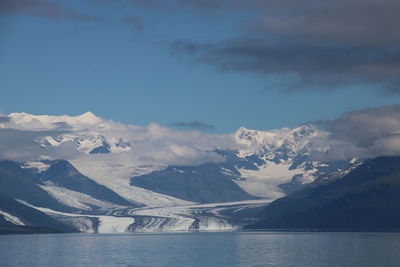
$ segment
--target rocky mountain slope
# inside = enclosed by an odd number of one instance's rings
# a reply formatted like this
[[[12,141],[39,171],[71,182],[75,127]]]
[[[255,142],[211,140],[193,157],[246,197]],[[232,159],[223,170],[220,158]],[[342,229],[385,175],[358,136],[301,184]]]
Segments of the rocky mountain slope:
[[[324,181],[318,180],[307,188],[275,201],[258,213],[260,221],[253,225],[247,227],[253,229],[318,229],[327,230],[331,229],[340,230],[400,230],[400,217],[398,211],[400,204],[400,157],[380,157],[368,160],[341,178],[334,177]]]

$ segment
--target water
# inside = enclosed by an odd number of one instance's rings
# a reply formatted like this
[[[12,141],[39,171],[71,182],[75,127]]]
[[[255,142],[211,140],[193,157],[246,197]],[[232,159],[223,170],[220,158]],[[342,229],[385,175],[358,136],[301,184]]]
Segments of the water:
[[[396,233],[310,233],[232,232],[230,233],[190,233],[168,234],[132,234],[114,235],[76,234],[48,235],[12,235],[0,236],[0,266],[98,266],[241,266],[282,266],[286,267],[295,266],[317,267],[332,266],[336,267],[355,266],[369,267],[374,266],[400,266],[400,234]]]

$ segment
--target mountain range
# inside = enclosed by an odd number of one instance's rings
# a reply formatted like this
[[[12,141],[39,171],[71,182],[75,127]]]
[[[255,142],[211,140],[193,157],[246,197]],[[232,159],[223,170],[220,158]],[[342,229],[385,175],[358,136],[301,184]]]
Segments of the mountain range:
[[[292,129],[286,128],[268,131],[253,130],[242,128],[232,134],[219,135],[203,134],[196,131],[178,131],[153,124],[146,126],[127,125],[100,118],[89,112],[78,116],[37,116],[24,113],[12,113],[0,122],[1,149],[0,176],[0,225],[1,231],[40,232],[90,232],[230,230],[252,225],[257,228],[261,227],[276,228],[269,224],[264,224],[264,220],[269,222],[270,211],[279,200],[264,208],[269,203],[279,198],[296,196],[327,181],[340,180],[358,169],[363,160],[355,158],[350,159],[330,157],[335,148],[330,141],[328,133],[312,125],[302,125]]]

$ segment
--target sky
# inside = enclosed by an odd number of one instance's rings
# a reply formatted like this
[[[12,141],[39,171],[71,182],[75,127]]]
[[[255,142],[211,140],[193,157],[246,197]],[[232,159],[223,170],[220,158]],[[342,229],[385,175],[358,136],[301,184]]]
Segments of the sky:
[[[268,0],[33,0],[0,0],[0,113],[25,112],[34,114],[75,115],[90,111],[99,116],[128,124],[143,125],[155,122],[167,127],[191,130],[195,129],[209,133],[230,133],[242,126],[253,129],[271,129],[295,126],[307,122],[332,120],[355,110],[400,104],[400,34],[397,30],[400,20],[396,12],[400,7],[398,0],[341,0],[329,1],[307,0],[302,1],[288,0],[274,1]]]

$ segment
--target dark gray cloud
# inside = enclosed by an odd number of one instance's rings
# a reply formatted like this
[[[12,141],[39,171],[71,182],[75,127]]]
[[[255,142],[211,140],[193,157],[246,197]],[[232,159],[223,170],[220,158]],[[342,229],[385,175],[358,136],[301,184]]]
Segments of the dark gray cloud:
[[[220,0],[213,1],[181,0],[179,5],[189,7],[198,7],[202,9],[212,9],[225,12],[229,11],[254,10],[253,17],[242,22],[242,37],[211,43],[200,43],[181,41],[172,42],[170,48],[176,54],[191,56],[194,61],[212,65],[223,71],[254,72],[267,77],[281,77],[281,82],[277,84],[278,88],[295,90],[304,89],[330,90],[356,84],[374,88],[387,92],[400,93],[400,32],[396,29],[400,22],[397,12],[400,8],[400,1],[392,0],[339,0],[331,1],[309,0],[284,0],[280,1],[264,0],[234,1],[229,5],[230,1]]]
[[[347,155],[370,157],[385,155],[400,155],[400,105],[394,105],[392,106],[385,106],[348,112],[335,119],[316,123],[317,125],[326,129],[330,134],[330,138],[340,145],[333,148],[338,152]]]
[[[400,17],[398,13],[400,2],[396,0],[336,0],[332,1],[310,0],[282,0],[278,1],[274,0],[119,0],[146,7],[171,10],[184,9],[191,11],[213,13],[217,15],[226,14],[226,12],[253,12],[253,19],[246,19],[247,29],[272,34],[298,36],[320,40],[326,40],[349,43],[382,43],[391,44],[400,42],[400,35],[396,25],[400,25]]]
[[[61,19],[77,21],[84,22],[96,21],[101,19],[100,17],[88,15],[60,5],[60,1],[34,0],[0,0],[0,15],[12,15],[21,14],[29,16],[46,18],[47,19],[59,20]]]
[[[173,123],[173,126],[185,128],[187,128],[199,130],[211,130],[215,129],[215,126],[211,124],[208,124],[200,121],[194,120],[196,121],[184,122],[177,122]]]
[[[363,83],[381,86],[387,90],[400,92],[400,47],[392,46],[333,45],[333,44],[308,43],[296,41],[290,43],[286,40],[274,40],[247,38],[238,38],[214,44],[198,44],[180,41],[176,41],[171,44],[172,52],[192,56],[195,62],[205,63],[215,66],[219,69],[225,71],[256,72],[267,76],[284,74],[290,86],[314,88],[323,85],[319,90],[357,83]]]
[[[400,18],[397,13],[400,8],[400,2],[395,0],[383,0],[379,1],[371,0],[339,0],[331,1],[309,0],[298,1],[294,0],[285,0],[279,1],[266,0],[263,16],[259,17],[253,25],[256,29],[264,32],[277,34],[281,36],[299,36],[302,38],[309,38],[314,41],[329,41],[337,43],[380,44],[387,44],[392,45],[400,42],[400,35],[395,26],[400,24]]]
[[[123,22],[128,24],[131,25],[132,29],[136,31],[142,31],[144,27],[143,23],[142,22],[138,17],[134,16],[126,16],[123,20]]]

